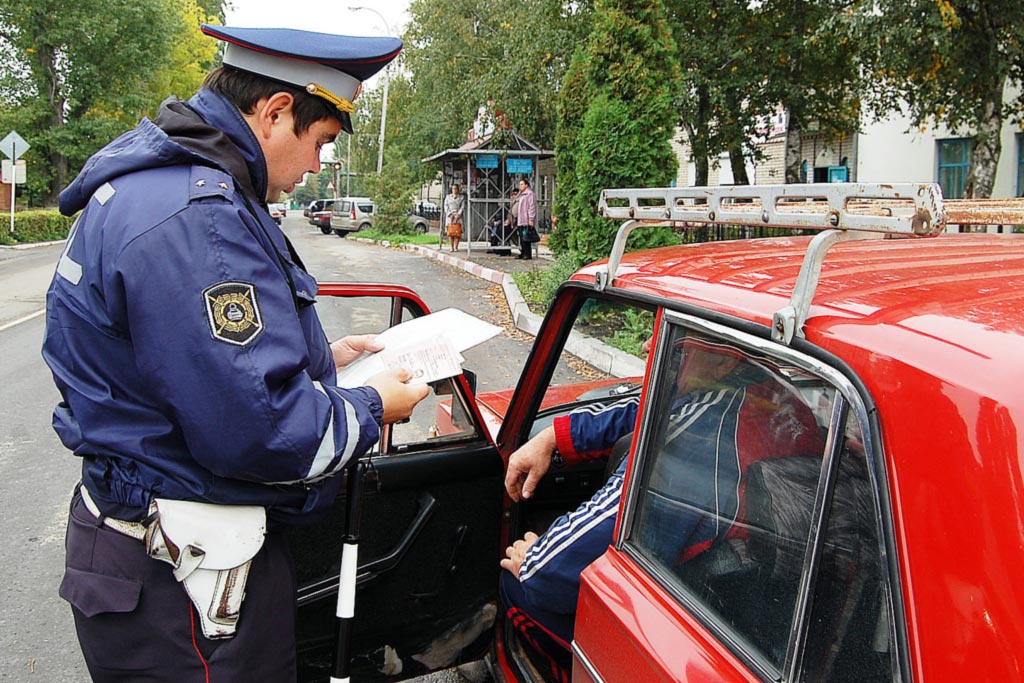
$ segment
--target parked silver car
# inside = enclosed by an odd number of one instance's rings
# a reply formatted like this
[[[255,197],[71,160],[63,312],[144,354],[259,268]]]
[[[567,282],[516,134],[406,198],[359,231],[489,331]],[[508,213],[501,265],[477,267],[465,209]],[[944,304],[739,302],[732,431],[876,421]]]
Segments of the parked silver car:
[[[336,235],[343,238],[349,233],[371,228],[373,224],[374,204],[368,197],[344,197],[334,201],[331,218],[331,228]]]

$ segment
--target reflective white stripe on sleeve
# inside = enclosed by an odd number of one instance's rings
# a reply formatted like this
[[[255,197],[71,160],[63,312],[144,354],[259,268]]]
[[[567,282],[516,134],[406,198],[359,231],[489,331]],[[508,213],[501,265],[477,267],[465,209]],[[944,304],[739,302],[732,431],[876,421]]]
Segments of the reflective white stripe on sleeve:
[[[337,471],[344,467],[352,457],[358,444],[361,430],[354,408],[347,400],[342,399],[345,410],[346,428],[346,442],[339,461],[333,471]]]
[[[330,419],[319,447],[311,465],[310,469],[305,478],[311,478],[322,474],[327,467],[334,458],[336,453],[335,450],[334,426],[335,418],[334,405],[322,384],[318,382],[313,382],[315,388],[327,397],[330,402]]]
[[[308,474],[304,479],[310,479],[324,474],[328,466],[336,455],[336,442],[334,437],[335,423],[335,414],[334,403],[332,400],[332,413],[328,428],[321,442]],[[350,402],[340,397],[344,408],[346,434],[344,448],[336,465],[330,472],[339,471],[352,457],[358,444],[360,435],[360,426],[354,408]],[[318,382],[314,382],[315,388],[329,398],[328,388]]]
[[[82,265],[71,259],[68,255],[77,235],[81,214],[75,220],[71,227],[63,250],[57,266],[57,273],[62,277],[73,285],[78,285],[82,276]]]

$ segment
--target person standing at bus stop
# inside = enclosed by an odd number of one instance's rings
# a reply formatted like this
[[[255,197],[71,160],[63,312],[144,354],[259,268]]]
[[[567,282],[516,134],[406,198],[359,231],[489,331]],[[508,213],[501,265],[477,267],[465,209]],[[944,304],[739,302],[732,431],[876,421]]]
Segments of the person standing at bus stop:
[[[81,213],[70,234],[47,296],[47,324],[43,353],[62,396],[52,421],[64,445],[83,460],[82,482],[72,498],[66,542],[66,570],[59,592],[72,606],[79,641],[93,681],[236,681],[282,683],[295,680],[295,575],[282,528],[312,521],[331,510],[346,464],[366,453],[379,438],[382,424],[406,418],[428,391],[425,385],[410,385],[404,369],[379,374],[355,390],[337,388],[336,371],[365,350],[380,350],[372,335],[347,337],[329,345],[313,304],[318,286],[279,227],[271,219],[265,202],[293,189],[306,172],[319,172],[321,147],[352,127],[350,116],[362,82],[397,56],[402,42],[392,38],[355,38],[292,30],[202,26],[204,33],[227,43],[222,62],[191,100],[167,99],[153,121],[146,119],[93,156],[59,199],[63,214]]]
[[[446,233],[449,238],[450,249],[453,253],[458,250],[463,233],[463,223],[465,211],[465,195],[460,193],[460,187],[457,183],[452,185],[451,194],[446,197],[443,203],[445,217]]]
[[[527,178],[521,178],[520,184],[519,200],[517,210],[517,223],[520,245],[520,254],[517,259],[532,260],[532,244],[540,239],[535,227],[536,221],[536,206],[535,197]]]

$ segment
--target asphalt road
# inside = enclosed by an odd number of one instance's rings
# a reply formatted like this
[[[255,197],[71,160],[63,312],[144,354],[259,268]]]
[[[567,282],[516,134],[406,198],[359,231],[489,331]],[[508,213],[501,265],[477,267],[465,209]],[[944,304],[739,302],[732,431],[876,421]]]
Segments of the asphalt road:
[[[0,680],[84,682],[89,679],[75,639],[70,609],[56,594],[63,572],[63,538],[68,500],[79,475],[79,463],[63,448],[50,426],[50,414],[59,397],[40,354],[44,325],[45,291],[62,247],[57,245],[25,250],[0,250],[0,493],[0,592],[3,598],[0,614]],[[453,305],[504,327],[507,332],[466,353],[466,366],[478,371],[480,391],[515,386],[533,339],[513,329],[500,287],[464,272],[408,252],[322,235],[296,211],[285,219],[283,228],[291,237],[310,271],[321,281],[397,282],[416,289],[432,311]],[[357,306],[324,316],[329,322],[356,331],[375,331],[379,322],[378,313]],[[462,680],[452,671],[423,679],[437,682]]]

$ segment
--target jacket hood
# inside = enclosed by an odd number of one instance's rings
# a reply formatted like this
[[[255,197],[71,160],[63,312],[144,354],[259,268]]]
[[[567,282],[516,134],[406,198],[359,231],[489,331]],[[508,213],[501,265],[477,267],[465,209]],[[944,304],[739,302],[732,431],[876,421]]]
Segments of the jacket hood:
[[[205,165],[221,169],[234,177],[240,189],[262,205],[265,197],[267,180],[266,163],[256,138],[237,109],[222,96],[204,88],[186,103],[174,97],[166,99],[154,120],[144,118],[136,128],[121,135],[88,159],[79,175],[60,193],[60,212],[69,217],[86,206],[93,193],[105,183],[126,174],[145,169],[184,164]]]

